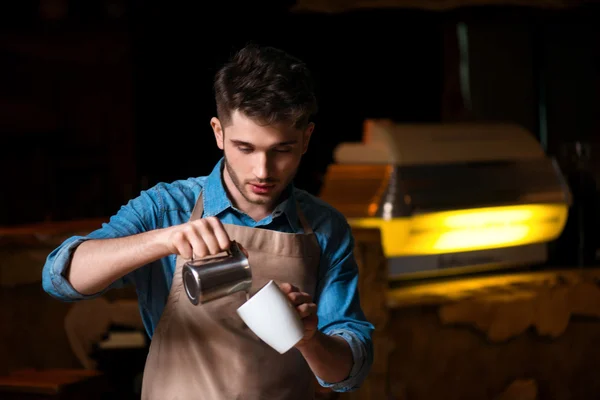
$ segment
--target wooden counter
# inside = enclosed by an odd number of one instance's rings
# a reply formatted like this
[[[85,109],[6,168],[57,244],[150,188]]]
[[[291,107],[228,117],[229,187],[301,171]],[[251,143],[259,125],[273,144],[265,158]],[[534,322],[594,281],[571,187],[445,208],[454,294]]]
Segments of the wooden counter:
[[[99,219],[93,219],[59,222],[49,222],[9,227],[0,227],[0,286],[13,286],[41,281],[41,272],[48,254],[69,237],[73,235],[84,235],[100,227],[102,223],[107,221],[107,217]]]
[[[0,398],[8,400],[73,400],[85,398],[87,400],[102,400],[109,391],[110,387],[107,381],[100,372],[80,369],[62,369],[40,370],[28,369],[16,371],[6,376],[0,376]]]
[[[456,277],[437,282],[413,284],[390,290],[387,279],[387,264],[381,250],[377,231],[355,230],[357,259],[360,270],[360,292],[362,304],[368,318],[377,326],[374,337],[375,355],[373,368],[363,387],[355,392],[331,396],[339,399],[454,400],[494,400],[517,399],[584,400],[600,397],[600,380],[596,379],[600,364],[600,268],[553,270],[538,272],[499,272],[495,275],[480,277]]]

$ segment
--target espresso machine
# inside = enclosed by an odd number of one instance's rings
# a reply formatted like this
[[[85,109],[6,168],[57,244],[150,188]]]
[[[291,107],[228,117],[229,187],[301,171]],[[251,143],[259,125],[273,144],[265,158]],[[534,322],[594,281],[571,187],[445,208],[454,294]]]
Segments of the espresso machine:
[[[319,196],[342,212],[352,227],[378,228],[381,232],[382,246],[389,264],[389,279],[409,279],[542,264],[548,259],[548,244],[557,238],[564,229],[571,201],[571,193],[556,160],[547,156],[533,134],[520,126],[511,124],[471,123],[399,124],[389,120],[366,120],[364,126],[362,142],[339,144],[334,151],[334,162],[328,167]]]

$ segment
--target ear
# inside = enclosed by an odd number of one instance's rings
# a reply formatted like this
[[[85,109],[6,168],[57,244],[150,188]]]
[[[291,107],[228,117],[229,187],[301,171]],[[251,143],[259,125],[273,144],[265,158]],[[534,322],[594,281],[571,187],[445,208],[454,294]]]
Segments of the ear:
[[[303,145],[302,154],[304,154],[307,152],[310,139],[312,134],[314,130],[315,124],[311,122],[304,131],[303,134]]]
[[[222,150],[224,150],[224,140],[223,131],[221,123],[219,119],[215,117],[213,117],[210,121],[211,126],[213,130],[217,144],[218,147]]]

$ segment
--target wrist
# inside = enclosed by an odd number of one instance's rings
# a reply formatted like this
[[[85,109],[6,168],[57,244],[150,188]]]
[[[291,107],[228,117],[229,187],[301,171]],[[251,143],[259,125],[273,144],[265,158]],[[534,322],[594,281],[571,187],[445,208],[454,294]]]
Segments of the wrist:
[[[166,228],[162,228],[152,231],[152,241],[151,239],[152,246],[162,257],[167,256],[173,253],[173,251],[170,245],[170,238],[173,227],[168,227]]]
[[[325,335],[321,332],[317,330],[314,334],[313,336],[308,339],[302,339],[295,347],[302,352],[308,351],[315,350],[322,341],[322,340]]]
[[[350,374],[353,364],[353,357],[351,349],[347,341],[342,337],[335,335],[331,336],[318,331],[312,337],[296,346],[311,368],[314,374],[325,382],[335,383],[340,382],[347,378]]]

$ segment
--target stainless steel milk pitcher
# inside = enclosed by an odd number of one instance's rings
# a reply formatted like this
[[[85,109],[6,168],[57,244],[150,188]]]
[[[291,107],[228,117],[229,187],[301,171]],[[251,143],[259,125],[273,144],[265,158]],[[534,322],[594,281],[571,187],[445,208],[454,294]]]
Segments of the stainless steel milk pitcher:
[[[237,242],[232,241],[226,255],[193,260],[185,263],[182,270],[182,276],[185,290],[189,300],[195,305],[202,304],[241,291],[247,292],[251,289],[252,279],[251,269],[247,258]]]

